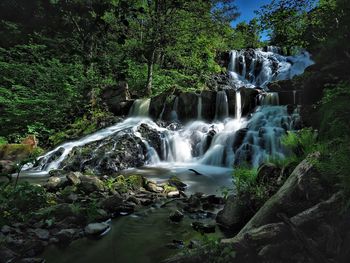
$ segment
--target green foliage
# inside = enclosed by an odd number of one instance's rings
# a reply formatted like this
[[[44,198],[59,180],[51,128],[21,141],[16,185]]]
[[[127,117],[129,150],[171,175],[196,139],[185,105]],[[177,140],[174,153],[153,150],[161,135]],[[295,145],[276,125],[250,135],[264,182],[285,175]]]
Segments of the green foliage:
[[[0,135],[0,146],[8,143],[7,139],[5,137],[1,137]]]
[[[37,210],[48,206],[48,200],[46,192],[44,188],[40,186],[31,184],[26,182],[18,184],[16,188],[12,185],[0,185],[0,209],[1,213],[0,218],[0,224],[3,224],[7,222],[20,221],[24,221],[29,219],[33,214]]]
[[[296,155],[299,159],[299,160],[305,158],[308,154],[313,153],[313,152],[322,150],[322,146],[321,145],[317,143],[317,139],[318,135],[317,132],[310,128],[305,128],[301,130],[296,132],[289,132],[281,138],[281,142],[282,144],[293,152],[294,156],[290,157],[293,159]]]
[[[249,191],[255,186],[257,174],[257,169],[255,168],[251,168],[247,166],[242,166],[235,168],[234,173],[233,172],[235,186],[238,193],[243,193]]]

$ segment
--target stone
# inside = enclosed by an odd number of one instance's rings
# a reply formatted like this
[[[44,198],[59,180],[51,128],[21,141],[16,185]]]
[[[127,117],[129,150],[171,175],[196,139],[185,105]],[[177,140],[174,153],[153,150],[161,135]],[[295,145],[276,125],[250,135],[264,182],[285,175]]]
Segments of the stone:
[[[215,224],[207,224],[200,222],[193,222],[191,225],[193,229],[201,233],[213,233],[215,232],[215,228],[216,228]]]
[[[66,177],[69,183],[70,184],[75,186],[80,184],[81,182],[80,178],[83,176],[82,173],[78,172],[70,172],[70,173],[66,175]]]
[[[4,246],[0,246],[0,262],[4,262],[5,263],[14,261],[12,260],[20,255],[18,255],[18,254],[9,249]]]
[[[118,193],[112,196],[107,198],[101,202],[101,204],[102,208],[110,212],[115,212],[119,210],[121,205],[123,205],[124,201],[120,194]]]
[[[125,115],[127,115],[133,103],[128,87],[128,83],[125,81],[119,81],[116,85],[112,86],[108,86],[104,88],[101,95],[103,102],[105,102],[109,110],[113,113],[118,116]]]
[[[82,175],[84,176],[80,176],[81,183],[79,186],[80,189],[86,193],[90,193],[98,191],[103,191],[105,190],[103,182],[95,176]]]
[[[178,177],[174,176],[173,176],[168,179],[168,184],[171,186],[173,186],[182,191],[187,187],[187,185],[181,181]]]
[[[110,228],[108,224],[106,223],[91,223],[87,225],[84,230],[87,235],[93,235],[97,236],[102,234]]]
[[[247,206],[245,199],[237,197],[231,194],[227,199],[223,210],[219,211],[216,217],[216,221],[220,226],[235,232],[239,231],[248,221],[253,215],[253,213]]]
[[[41,258],[24,258],[22,259],[21,259],[17,262],[22,263],[45,263],[45,259]]]
[[[178,191],[171,191],[167,193],[167,197],[170,198],[176,198],[180,196],[180,192]]]
[[[58,239],[62,246],[63,245],[68,245],[75,237],[75,236],[77,233],[76,229],[62,229],[55,235],[57,239]]]
[[[197,111],[198,97],[195,93],[186,92],[182,93],[178,96],[178,117],[181,122],[196,119],[198,115]]]
[[[53,177],[49,177],[47,181],[44,185],[44,186],[48,191],[52,191],[54,192],[58,190],[63,186],[64,182],[60,177],[56,177],[52,176]]]
[[[184,248],[184,242],[181,240],[174,240],[170,243],[166,244],[166,247],[170,249],[180,249]]]
[[[1,232],[6,235],[12,232],[13,230],[10,226],[6,225],[4,225],[3,227],[2,225]]]
[[[163,188],[159,186],[155,183],[151,181],[148,181],[145,186],[145,189],[152,192],[159,193],[163,192],[164,189]]]
[[[34,229],[33,232],[39,239],[44,240],[49,240],[49,238],[50,234],[48,230],[39,228],[38,229]]]
[[[184,218],[184,214],[178,210],[174,211],[174,212],[170,214],[169,219],[173,222],[179,222]]]
[[[0,160],[20,161],[21,160],[28,158],[32,153],[33,151],[33,147],[32,149],[31,145],[25,144],[5,144],[0,146]]]
[[[15,162],[8,160],[0,160],[0,175],[2,174],[6,175],[10,175],[15,173],[17,169],[16,170],[16,166]]]

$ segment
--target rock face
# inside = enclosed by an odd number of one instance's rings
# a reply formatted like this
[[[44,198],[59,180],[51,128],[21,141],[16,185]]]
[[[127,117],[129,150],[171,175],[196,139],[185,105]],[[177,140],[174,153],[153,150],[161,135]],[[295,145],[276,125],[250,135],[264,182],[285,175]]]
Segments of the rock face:
[[[215,110],[216,96],[216,92],[212,91],[204,91],[201,93],[202,101],[202,117],[204,120],[211,121],[214,119],[215,115]]]
[[[99,174],[104,174],[113,173],[120,170],[132,167],[139,167],[143,165],[147,159],[147,146],[143,143],[141,139],[132,133],[126,134],[116,134],[104,140],[91,143],[81,147],[77,147],[73,149],[68,158],[63,161],[62,166],[63,169],[69,171],[80,171],[91,170]],[[151,130],[149,134],[152,134]]]
[[[108,107],[111,112],[117,115],[127,115],[132,105],[133,101],[131,98],[129,91],[127,82],[123,81],[120,81],[117,85],[110,87],[105,88],[105,89],[102,93],[102,98],[105,103],[106,103]]]
[[[245,116],[252,112],[257,105],[257,97],[259,93],[259,90],[255,89],[247,88],[245,88],[244,87],[240,89],[241,95],[242,111],[242,115]]]
[[[198,96],[194,93],[181,93],[178,98],[179,98],[178,105],[178,118],[183,121],[186,121],[196,119],[198,115],[197,110],[198,100]]]

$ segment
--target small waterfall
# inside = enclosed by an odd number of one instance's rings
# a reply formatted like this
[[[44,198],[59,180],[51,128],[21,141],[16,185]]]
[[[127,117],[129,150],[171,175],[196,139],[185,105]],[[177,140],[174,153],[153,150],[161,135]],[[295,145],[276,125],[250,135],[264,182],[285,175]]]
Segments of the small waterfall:
[[[133,104],[129,112],[129,116],[142,116],[146,117],[149,116],[150,99],[149,98],[147,99],[136,99]]]
[[[296,101],[296,90],[293,90],[293,104],[296,105],[297,104]]]
[[[218,91],[216,97],[216,104],[215,119],[218,120],[227,118],[229,116],[228,101],[227,95],[225,91]]]
[[[297,75],[302,74],[306,68],[315,63],[311,60],[309,52],[303,51],[299,51],[299,54],[292,56],[285,56],[281,55],[281,49],[273,46],[268,46],[265,50],[261,49],[250,49],[238,51],[234,50],[230,52],[230,61],[228,69],[231,79],[232,87],[239,88],[243,86],[253,88],[257,87],[266,88],[267,84],[272,81],[290,79]],[[249,63],[249,69],[247,66]]]
[[[179,98],[177,96],[174,100],[173,108],[171,112],[171,120],[176,121],[178,120],[178,102]]]
[[[268,92],[264,94],[262,98],[261,105],[279,105],[279,94],[276,92]]]
[[[202,98],[201,94],[198,94],[198,98],[197,111],[197,118],[198,120],[202,119]]]
[[[236,91],[235,109],[235,118],[238,120],[240,120],[242,115],[242,109],[241,94],[239,90]]]

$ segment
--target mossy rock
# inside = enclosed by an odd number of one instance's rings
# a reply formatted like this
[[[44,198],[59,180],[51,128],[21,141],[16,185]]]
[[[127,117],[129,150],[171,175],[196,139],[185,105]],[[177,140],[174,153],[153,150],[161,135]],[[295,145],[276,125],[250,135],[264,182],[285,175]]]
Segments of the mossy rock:
[[[144,178],[140,175],[131,175],[127,177],[127,180],[126,178],[129,187],[134,190],[139,190],[142,186],[143,188],[144,182]]]
[[[34,154],[35,149],[31,145],[23,144],[6,144],[0,146],[0,159],[4,160],[19,161],[30,157],[33,152]]]
[[[179,190],[174,186],[172,186],[168,184],[167,184],[163,186],[164,190],[164,194],[165,192],[166,194],[170,192],[173,192]]]

